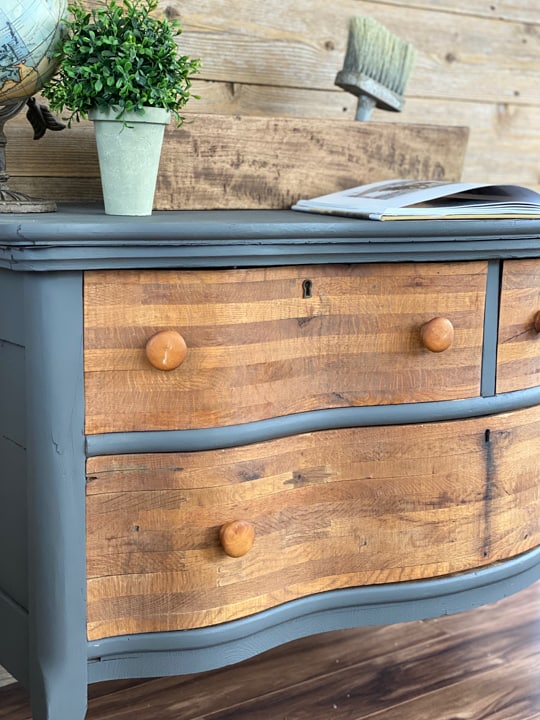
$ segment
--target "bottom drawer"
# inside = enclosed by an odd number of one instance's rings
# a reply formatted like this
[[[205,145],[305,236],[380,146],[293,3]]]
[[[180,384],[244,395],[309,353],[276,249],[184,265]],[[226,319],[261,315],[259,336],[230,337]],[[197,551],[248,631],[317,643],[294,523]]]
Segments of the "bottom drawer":
[[[88,638],[93,639],[131,633],[184,629],[211,625],[245,616],[302,596],[339,588],[432,578],[475,568],[519,554],[540,544],[540,408],[491,417],[417,425],[320,431],[231,449],[175,454],[147,454],[89,458],[87,471]],[[220,528],[238,519],[254,530],[254,544],[240,558],[227,555],[220,540]]]

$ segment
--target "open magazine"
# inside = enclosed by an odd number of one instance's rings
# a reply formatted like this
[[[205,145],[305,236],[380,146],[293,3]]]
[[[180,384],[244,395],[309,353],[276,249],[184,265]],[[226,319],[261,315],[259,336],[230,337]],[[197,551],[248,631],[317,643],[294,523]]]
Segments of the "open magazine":
[[[291,209],[300,211],[360,217],[377,220],[464,219],[523,218],[540,218],[540,193],[518,185],[506,185],[397,179],[368,184],[310,199],[299,200]]]

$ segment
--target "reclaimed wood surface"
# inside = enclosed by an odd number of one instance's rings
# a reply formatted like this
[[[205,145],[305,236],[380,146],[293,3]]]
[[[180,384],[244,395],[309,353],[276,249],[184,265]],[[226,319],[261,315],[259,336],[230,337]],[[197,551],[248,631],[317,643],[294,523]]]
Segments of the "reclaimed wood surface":
[[[287,208],[302,197],[311,197],[371,181],[405,177],[456,180],[460,179],[468,136],[467,128],[375,123],[359,123],[341,119],[244,117],[227,115],[195,114],[180,130],[171,124],[166,131],[154,204],[154,209],[180,209]],[[63,150],[63,162],[58,162],[58,137],[50,134],[42,143],[39,163],[33,156],[33,147],[27,143],[21,145],[14,169],[10,164],[10,173],[16,172],[27,177],[39,173],[45,181],[26,190],[36,194],[50,193],[56,200],[66,186],[68,178],[88,178],[88,184],[78,182],[71,187],[70,198],[93,200],[100,199],[99,171],[92,127],[82,127],[75,133],[67,130]]]
[[[505,0],[503,4],[461,0],[457,6],[449,0],[423,0],[413,5],[406,0],[389,3],[384,0],[337,0],[331,4],[315,0],[274,0],[254,11],[250,0],[207,0],[203,7],[194,0],[164,0],[162,5],[170,15],[178,15],[186,27],[182,42],[184,50],[203,59],[201,80],[223,88],[229,97],[227,104],[243,114],[245,105],[255,114],[320,115],[330,111],[333,117],[353,117],[356,100],[334,85],[335,74],[342,66],[350,18],[358,14],[369,15],[416,48],[416,62],[406,89],[403,113],[375,112],[374,121],[469,126],[471,133],[463,173],[463,180],[517,182],[540,188],[540,183],[534,157],[540,153],[540,96],[534,84],[540,68],[538,45],[540,7],[532,0]],[[200,105],[211,90],[202,86]]]
[[[497,392],[504,392],[528,388],[540,385],[540,332],[535,327],[535,318],[540,309],[540,262],[535,258],[525,260],[509,260],[504,263],[501,293],[497,372]]]
[[[395,625],[352,629],[312,636],[281,646],[245,662],[211,672],[177,677],[98,683],[89,687],[89,708],[87,720],[145,720],[151,715],[162,720],[261,720],[362,720],[375,717],[382,720],[539,720],[540,710],[540,582],[511,597],[475,610],[441,618]],[[31,720],[28,694],[19,684],[0,688],[0,719],[5,720]]]
[[[178,17],[185,28],[180,42],[183,52],[203,59],[201,78],[231,82],[257,82],[264,85],[313,89],[334,88],[335,72],[342,65],[350,17],[356,14],[370,15],[387,26],[390,31],[415,46],[417,57],[406,94],[416,97],[454,98],[481,101],[507,101],[518,104],[539,103],[534,87],[536,54],[535,27],[540,22],[536,0],[504,0],[495,6],[478,0],[420,0],[411,7],[409,0],[395,0],[390,4],[381,0],[363,0],[361,8],[352,0],[336,0],[331,4],[324,4],[317,0],[274,0],[257,9],[247,0],[161,0],[160,6],[169,17]],[[502,74],[498,77],[488,70],[499,66]],[[440,32],[442,25],[447,31],[442,43]],[[100,0],[87,0],[89,5],[98,5]],[[478,44],[477,33],[482,34],[483,42]]]
[[[161,631],[211,625],[248,615],[293,599],[336,588],[405,581],[446,575],[490,564],[529,550],[540,543],[540,448],[540,408],[491,417],[420,425],[348,429],[304,434],[243,447],[204,452],[93,457],[87,460],[88,635],[90,639],[131,633]],[[224,522],[246,520],[256,529],[253,548],[242,558],[229,558],[219,544],[219,531]]]
[[[86,432],[90,434],[121,431],[210,427],[235,424],[323,408],[462,398],[479,395],[486,262],[466,263],[419,263],[280,267],[206,271],[93,271],[84,273]],[[157,331],[176,329],[187,341],[187,355],[180,368],[166,372],[154,369],[145,357],[145,344]],[[447,316],[456,328],[453,345],[443,353],[433,353],[422,347],[421,325],[439,315]],[[311,297],[304,297],[304,280],[311,280]]]
[[[372,181],[403,177],[460,180],[468,135],[468,129],[460,127],[415,126],[306,118],[277,118],[201,115],[178,130],[169,128],[166,134],[166,148],[162,156],[154,204],[156,209],[287,208],[301,198],[318,196]]]

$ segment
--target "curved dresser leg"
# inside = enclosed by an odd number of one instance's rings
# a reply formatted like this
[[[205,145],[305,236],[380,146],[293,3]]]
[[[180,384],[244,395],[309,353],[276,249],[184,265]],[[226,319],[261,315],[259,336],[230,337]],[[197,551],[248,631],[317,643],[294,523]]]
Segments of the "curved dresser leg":
[[[46,678],[42,677],[39,682],[33,683],[31,689],[32,720],[84,720],[87,709],[87,688],[86,684],[77,683],[77,687],[74,687],[73,678],[51,673]]]

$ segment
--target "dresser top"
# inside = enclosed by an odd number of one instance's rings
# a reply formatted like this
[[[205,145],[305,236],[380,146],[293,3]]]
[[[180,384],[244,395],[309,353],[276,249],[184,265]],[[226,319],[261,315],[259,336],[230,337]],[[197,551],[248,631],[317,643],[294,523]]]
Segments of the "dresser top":
[[[429,261],[523,257],[540,256],[540,220],[374,221],[279,210],[157,211],[147,217],[106,216],[101,209],[62,205],[56,213],[0,215],[0,267],[16,271],[44,271],[53,270],[180,267],[190,268],[352,262]]]

